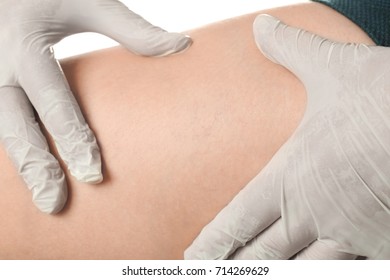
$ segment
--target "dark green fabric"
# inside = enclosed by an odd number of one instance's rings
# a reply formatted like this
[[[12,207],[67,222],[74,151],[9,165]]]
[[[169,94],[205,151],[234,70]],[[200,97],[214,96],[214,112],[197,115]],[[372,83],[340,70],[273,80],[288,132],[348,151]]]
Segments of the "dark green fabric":
[[[376,44],[383,46],[390,46],[390,0],[311,0],[314,2],[322,3],[334,9],[350,19],[366,32]]]

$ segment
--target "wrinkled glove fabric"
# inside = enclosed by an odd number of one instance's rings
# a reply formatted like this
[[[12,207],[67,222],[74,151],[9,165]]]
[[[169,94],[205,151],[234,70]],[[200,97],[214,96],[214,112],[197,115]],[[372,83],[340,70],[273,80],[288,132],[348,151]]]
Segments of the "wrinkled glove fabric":
[[[46,129],[53,138],[57,149],[72,175],[79,181],[89,183],[100,183],[102,179],[100,151],[93,133],[87,124],[52,51],[52,46],[68,35],[83,32],[97,32],[108,36],[119,42],[129,50],[135,53],[148,56],[160,56],[178,52],[187,48],[191,43],[191,39],[183,34],[167,32],[152,25],[131,11],[118,0],[2,0],[0,6],[0,140],[19,173],[32,193],[34,203],[44,213],[56,213],[62,209],[67,199],[67,189],[65,177],[56,158],[50,152],[47,143],[34,116],[34,108]]]
[[[185,253],[187,259],[286,259],[290,258],[305,259],[309,258],[324,259],[353,258],[358,255],[373,259],[390,259],[390,53],[390,48],[333,42],[300,29],[293,28],[268,15],[259,15],[254,24],[254,34],[258,46],[265,56],[274,62],[283,65],[298,77],[305,86],[307,93],[307,107],[302,121],[296,131],[275,155],[269,163],[204,229]]]

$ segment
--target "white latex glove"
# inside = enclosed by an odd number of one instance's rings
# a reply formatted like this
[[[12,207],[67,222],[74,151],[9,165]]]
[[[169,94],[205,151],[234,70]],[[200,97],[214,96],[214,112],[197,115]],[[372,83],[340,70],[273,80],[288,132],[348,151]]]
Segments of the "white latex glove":
[[[100,152],[94,135],[85,121],[78,105],[70,90],[62,71],[52,52],[52,46],[68,35],[87,31],[100,33],[108,36],[119,42],[129,50],[135,53],[150,56],[159,56],[173,53],[186,49],[191,43],[191,39],[185,35],[166,32],[152,25],[129,10],[120,1],[112,0],[1,0],[0,6],[0,140],[32,194],[35,205],[42,211],[48,213],[55,213],[61,210],[67,200],[67,190],[65,178],[59,164],[50,152],[46,141],[34,116],[33,106],[46,128],[53,138],[61,157],[67,165],[71,173],[79,181],[89,183],[98,183],[102,180]]]
[[[184,254],[187,259],[199,258],[204,259],[288,259],[297,254],[298,259],[335,259],[354,258],[357,254],[373,259],[390,259],[390,49],[382,47],[335,43],[302,30],[287,26],[271,16],[261,15],[254,21],[255,40],[264,54],[273,61],[286,67],[302,81],[307,91],[308,102],[304,117],[298,129],[266,166],[201,233]]]

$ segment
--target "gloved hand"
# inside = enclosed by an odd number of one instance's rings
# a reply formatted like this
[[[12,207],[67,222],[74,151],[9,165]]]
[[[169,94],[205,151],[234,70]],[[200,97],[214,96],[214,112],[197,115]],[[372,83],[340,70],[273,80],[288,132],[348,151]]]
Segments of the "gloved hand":
[[[298,29],[287,26],[271,16],[259,15],[254,24],[255,41],[267,58],[286,67],[300,79],[306,88],[308,103],[303,119],[298,128],[267,165],[200,234],[194,242],[185,252],[185,258],[218,259],[287,259],[294,256],[298,259],[353,259],[357,254],[372,259],[390,259],[390,65],[390,49],[383,47],[336,43]]]
[[[166,32],[150,24],[139,16],[128,10],[126,6],[115,0],[1,0],[0,6],[0,140],[33,195],[33,201],[40,210],[47,213],[55,213],[61,210],[67,200],[67,189],[64,175],[57,160],[50,154],[47,143],[34,116],[33,106],[46,128],[53,138],[60,155],[73,176],[79,181],[89,183],[98,183],[102,180],[100,152],[94,135],[86,123],[59,65],[53,55],[52,46],[68,35],[83,32],[97,32],[108,36],[119,42],[132,52],[148,56],[163,56],[183,50],[191,44],[191,39],[185,35]]]

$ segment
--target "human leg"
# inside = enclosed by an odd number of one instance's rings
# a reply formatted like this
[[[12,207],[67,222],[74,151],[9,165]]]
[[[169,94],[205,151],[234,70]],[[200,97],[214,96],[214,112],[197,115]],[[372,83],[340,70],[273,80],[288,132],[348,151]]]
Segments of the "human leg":
[[[37,212],[30,201],[30,196],[2,150],[0,155],[2,171],[0,175],[0,258],[48,258],[159,259],[182,258],[183,252],[200,230],[263,167],[299,124],[305,105],[305,92],[299,81],[285,69],[271,63],[260,54],[253,41],[252,26],[256,13],[191,31],[195,44],[184,54],[167,58],[146,58],[133,55],[119,47],[74,58],[63,63],[64,70],[87,118],[99,141],[104,159],[104,183],[98,186],[88,186],[76,182],[68,176],[70,199],[64,212],[56,216],[47,216]],[[324,6],[314,3],[265,11],[282,19],[287,23],[310,30],[332,39],[370,43],[370,39],[357,27],[339,14]],[[330,23],[326,27],[320,22]]]

